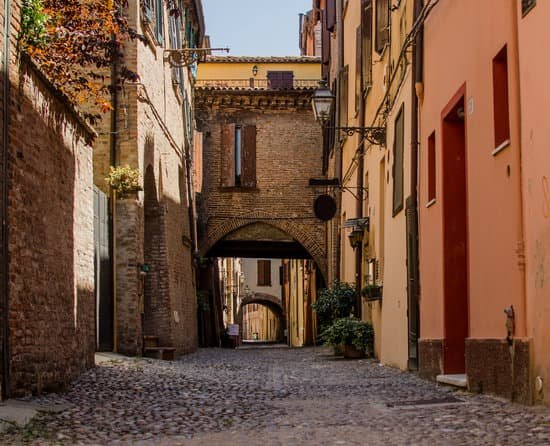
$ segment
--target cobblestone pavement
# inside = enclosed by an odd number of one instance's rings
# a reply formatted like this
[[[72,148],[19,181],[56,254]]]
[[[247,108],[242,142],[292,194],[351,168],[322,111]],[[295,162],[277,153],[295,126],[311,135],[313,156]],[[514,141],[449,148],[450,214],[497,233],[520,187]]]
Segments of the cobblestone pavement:
[[[136,359],[107,362],[86,373],[64,394],[51,394],[32,400],[49,404],[69,404],[69,408],[60,413],[45,413],[38,416],[30,427],[5,436],[0,443],[17,444],[24,440],[37,444],[224,445],[511,445],[550,445],[550,408],[525,407],[487,396],[455,391],[418,378],[413,374],[381,366],[372,360],[348,361],[331,356],[325,348],[297,349],[235,350],[205,349],[172,362]]]

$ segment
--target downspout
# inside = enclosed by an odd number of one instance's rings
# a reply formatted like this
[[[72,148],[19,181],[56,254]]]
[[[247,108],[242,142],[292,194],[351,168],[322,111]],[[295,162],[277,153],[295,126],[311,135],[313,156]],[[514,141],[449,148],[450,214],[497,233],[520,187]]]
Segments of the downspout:
[[[527,292],[525,264],[525,228],[523,190],[523,176],[522,153],[521,149],[522,145],[522,120],[521,97],[520,68],[519,31],[519,17],[518,10],[519,6],[515,2],[511,2],[513,11],[512,13],[513,49],[514,56],[512,66],[513,74],[516,81],[516,91],[514,97],[517,118],[516,123],[516,130],[518,137],[516,154],[519,172],[518,175],[519,200],[518,225],[518,237],[519,235],[518,249],[522,287],[521,292],[522,293],[521,300],[522,308],[520,308],[522,315],[523,332],[521,334],[522,337],[527,336],[527,305],[526,300]]]
[[[336,107],[335,122],[336,127],[340,125],[340,114],[339,99],[342,92],[340,80],[340,73],[342,72],[344,65],[343,19],[342,12],[343,5],[342,0],[336,0],[336,21],[337,33],[336,37],[338,50],[337,68],[338,78],[336,96],[339,105]],[[342,191],[338,189],[337,200],[338,218],[336,222],[336,229],[332,232],[336,233],[336,257],[335,261],[336,265],[335,271],[336,279],[340,280],[341,276],[341,230],[341,208],[342,198],[341,200]],[[334,141],[336,178],[341,181],[343,168],[342,163],[342,148],[338,136],[338,131],[335,129],[336,137]]]
[[[516,81],[516,88],[514,96],[514,100],[516,108],[516,126],[517,138],[516,159],[518,167],[519,206],[517,220],[518,228],[517,232],[519,237],[517,249],[521,286],[520,306],[519,310],[522,317],[521,321],[523,330],[519,333],[513,333],[513,338],[517,335],[528,340],[527,317],[527,292],[526,271],[525,248],[525,231],[523,185],[522,144],[522,120],[521,97],[519,36],[519,21],[520,19],[518,11],[519,6],[516,2],[512,1],[512,25],[514,52],[512,67],[514,77]],[[515,368],[515,348],[516,346],[515,341],[510,347],[511,365],[510,363],[512,386],[512,401],[517,400]],[[533,350],[529,348],[527,395],[529,403],[533,403],[533,394],[531,382],[534,375],[533,370]]]
[[[9,319],[8,315],[9,309],[9,293],[8,278],[9,273],[8,216],[8,191],[9,171],[8,167],[9,157],[8,139],[9,123],[9,99],[10,90],[9,85],[10,81],[9,76],[10,50],[10,30],[11,8],[10,0],[5,0],[4,7],[4,36],[3,83],[3,127],[2,134],[3,138],[2,155],[2,205],[1,207],[2,231],[2,321],[2,399],[7,399],[9,395]]]
[[[111,236],[112,282],[113,310],[113,351],[118,352],[118,335],[117,312],[117,289],[116,244],[116,204],[117,196],[115,190],[111,190],[111,221],[110,228],[112,236]],[[110,145],[110,166],[117,166],[118,122],[117,124],[118,115],[118,92],[117,88],[118,78],[118,52],[114,51],[113,61],[111,69],[111,99],[113,108],[111,112]],[[115,36],[112,36],[114,45]]]
[[[365,141],[363,137],[359,136],[361,138],[359,147],[358,158],[358,164],[356,184],[357,188],[356,215],[357,218],[363,218],[364,184],[364,159]],[[356,316],[361,319],[362,316],[362,298],[361,294],[362,280],[363,248],[363,242],[360,247],[356,248],[356,271],[355,275],[356,283]],[[358,116],[358,125],[365,128],[365,102],[363,98],[363,71],[361,68],[359,81],[361,86],[359,98],[355,98],[360,100]]]
[[[409,329],[409,361],[408,368],[413,369],[418,369],[418,340],[420,332],[419,309],[419,236],[418,213],[418,172],[419,140],[418,136],[419,126],[419,103],[417,89],[420,91],[420,86],[423,81],[423,25],[416,36],[413,49],[412,62],[411,117],[411,170],[410,187],[411,191],[410,196],[410,213],[413,220],[412,225],[414,229],[412,236],[410,258],[408,259],[411,264],[408,269],[408,283],[409,293],[411,294],[410,303],[416,306],[415,312],[408,308],[408,317],[410,318],[412,313],[416,319],[415,324],[417,331],[414,341],[416,350],[414,357],[416,357],[416,364],[411,363],[411,334]],[[423,0],[415,0],[413,16],[413,24],[417,21],[423,8]]]

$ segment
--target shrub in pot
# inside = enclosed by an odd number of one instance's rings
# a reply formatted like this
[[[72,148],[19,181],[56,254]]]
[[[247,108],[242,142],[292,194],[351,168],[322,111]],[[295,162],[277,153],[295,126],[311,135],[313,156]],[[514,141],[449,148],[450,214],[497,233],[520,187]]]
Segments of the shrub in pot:
[[[352,317],[345,317],[337,319],[328,327],[322,332],[321,337],[326,343],[335,347],[339,346],[343,346],[343,352],[345,357],[364,357],[365,353],[371,357],[374,350],[374,331],[371,323]]]
[[[320,330],[322,331],[331,325],[336,319],[349,316],[353,309],[355,304],[357,295],[354,285],[344,282],[335,280],[329,288],[323,289],[319,291],[317,299],[311,306],[317,314]]]

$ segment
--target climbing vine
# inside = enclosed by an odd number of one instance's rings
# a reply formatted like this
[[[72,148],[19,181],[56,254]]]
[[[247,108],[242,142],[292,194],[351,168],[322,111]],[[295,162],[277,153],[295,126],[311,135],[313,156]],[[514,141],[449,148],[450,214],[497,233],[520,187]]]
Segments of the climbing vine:
[[[58,89],[76,104],[93,104],[92,112],[85,113],[89,107],[84,107],[85,114],[93,121],[99,118],[98,110],[104,113],[112,109],[111,94],[113,89],[120,89],[123,82],[129,80],[134,81],[138,80],[137,74],[128,69],[124,63],[120,63],[125,43],[132,39],[141,38],[128,24],[125,12],[128,0],[23,0],[21,33],[19,37],[19,48],[33,59]],[[110,81],[112,66],[116,66],[117,83],[113,86]]]

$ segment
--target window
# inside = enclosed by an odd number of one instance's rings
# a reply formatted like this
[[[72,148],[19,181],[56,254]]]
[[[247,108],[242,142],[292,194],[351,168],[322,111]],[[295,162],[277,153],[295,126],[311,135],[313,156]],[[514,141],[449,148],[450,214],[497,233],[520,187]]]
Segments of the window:
[[[326,26],[327,30],[332,32],[336,23],[336,0],[327,0],[326,5],[325,13],[326,15]]]
[[[372,0],[362,0],[362,43],[361,47],[362,53],[362,57],[363,91],[367,93],[372,84]]]
[[[375,44],[377,53],[381,53],[389,42],[390,34],[390,15],[389,0],[376,0],[376,40]]]
[[[271,260],[257,260],[257,286],[271,286]]]
[[[404,113],[404,106],[402,106],[395,121],[394,130],[393,157],[393,216],[397,215],[403,208],[404,184]]]
[[[355,87],[355,109],[356,113],[359,111],[362,98],[362,83],[361,79],[362,57],[361,45],[362,39],[362,33],[361,26],[358,26],[356,30],[356,64]]]
[[[163,45],[164,41],[164,15],[163,0],[143,0],[142,5],[142,21],[154,35],[156,40],[159,45]]]
[[[428,176],[428,202],[429,204],[436,199],[436,156],[435,135],[434,131],[428,138]]]
[[[179,18],[175,15],[170,15],[168,20],[169,28],[169,33],[170,49],[182,49],[181,23]],[[173,84],[179,88],[180,93],[183,98],[184,94],[184,76],[182,67],[172,67],[172,76]]]
[[[508,81],[507,48],[506,45],[493,60],[493,94],[494,116],[494,126],[495,150],[499,149],[508,144],[510,137],[509,114]]]
[[[522,15],[524,16],[531,11],[536,4],[536,0],[522,0]]]
[[[246,125],[226,124],[221,127],[221,187],[256,188],[256,125]]]
[[[340,99],[339,97],[340,105],[340,126],[344,127],[348,125],[348,100],[349,92],[348,85],[349,71],[349,67],[347,64],[340,73],[340,83],[339,81],[340,89]]]
[[[268,71],[267,74],[269,88],[274,89],[289,89],[293,88],[293,71]]]

